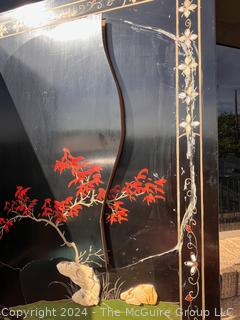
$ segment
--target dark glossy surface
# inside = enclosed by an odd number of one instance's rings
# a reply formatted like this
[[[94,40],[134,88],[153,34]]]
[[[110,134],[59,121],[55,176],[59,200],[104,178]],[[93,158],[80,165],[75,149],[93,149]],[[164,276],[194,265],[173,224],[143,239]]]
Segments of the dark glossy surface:
[[[138,261],[143,258],[172,249],[177,245],[176,185],[176,162],[175,145],[176,141],[175,110],[175,79],[173,71],[175,66],[175,43],[171,40],[152,30],[146,31],[145,26],[160,28],[165,24],[164,28],[168,30],[172,27],[173,19],[161,19],[163,15],[169,17],[174,12],[174,7],[163,9],[157,2],[148,6],[146,13],[146,6],[121,12],[105,15],[108,25],[108,39],[110,55],[122,89],[125,104],[126,120],[126,137],[120,161],[118,165],[113,184],[124,185],[125,181],[131,181],[141,168],[149,168],[149,175],[157,174],[167,179],[166,193],[167,197],[166,202],[158,202],[154,205],[148,206],[140,200],[136,202],[126,202],[130,212],[128,224],[109,226],[109,241],[111,245],[112,265],[116,267],[122,267]]]
[[[210,319],[216,317],[216,310],[219,315],[220,299],[219,289],[220,285],[219,264],[219,231],[218,208],[218,161],[217,138],[217,118],[216,95],[216,70],[215,41],[215,23],[214,19],[215,9],[215,2],[204,0],[203,5],[202,28],[203,60],[203,110],[203,140],[204,164],[204,184],[205,228],[204,238],[205,242],[205,261],[206,309],[210,311]]]
[[[164,177],[167,181],[165,189],[167,200],[148,206],[140,200],[132,202],[125,200],[129,213],[128,222],[105,226],[110,259],[109,272],[112,285],[120,276],[125,289],[143,282],[154,284],[161,300],[170,301],[179,301],[179,291],[185,293],[190,291],[189,272],[185,264],[191,257],[184,230],[182,266],[186,268],[180,271],[176,246],[178,242],[177,217],[177,195],[181,198],[181,219],[187,207],[188,201],[186,182],[190,176],[189,162],[186,156],[187,146],[185,136],[180,142],[180,189],[177,191],[176,134],[176,57],[176,2],[172,0],[161,0],[104,14],[107,24],[107,40],[109,55],[123,96],[126,119],[126,136],[116,172],[112,171],[121,136],[119,96],[103,48],[100,28],[90,31],[91,24],[82,30],[80,21],[72,22],[73,29],[64,29],[62,24],[53,30],[47,29],[0,40],[0,69],[2,73],[1,100],[6,102],[2,108],[2,148],[4,152],[1,160],[4,201],[13,193],[17,183],[31,185],[40,198],[50,194],[57,198],[66,196],[63,178],[53,174],[53,164],[60,155],[63,147],[68,147],[76,155],[82,154],[93,162],[104,167],[104,182],[113,176],[112,185],[119,184],[123,186],[126,181],[132,181],[139,170],[148,167],[150,176]],[[218,306],[217,205],[212,206],[212,198],[216,199],[216,130],[214,96],[214,76],[203,79],[203,137],[197,136],[193,159],[196,176],[197,217],[194,232],[198,241],[200,278],[199,283],[201,287],[194,302],[201,308],[204,300],[208,309]],[[56,299],[56,290],[48,295],[43,292],[50,275],[45,270],[54,270],[55,258],[62,257],[72,259],[67,250],[60,248],[58,238],[45,228],[32,225],[21,226],[6,239],[1,250],[8,264],[19,267],[34,259],[39,260],[21,273],[23,293],[27,301]],[[71,238],[76,241],[80,249],[87,249],[91,244],[96,248],[102,248],[99,225],[101,205],[84,212],[74,222],[66,224],[66,230]],[[207,40],[212,41],[212,35],[206,31],[206,25],[211,29],[212,18],[207,11],[207,3],[203,0],[202,21],[203,27],[203,77],[214,59],[213,49],[208,53]],[[201,137],[204,143],[204,183],[201,187],[200,170],[200,149]],[[40,283],[28,285],[28,280],[35,273],[45,279]],[[203,236],[205,240],[205,280],[202,273],[202,240]],[[205,210],[205,234],[201,222],[201,199],[203,195]],[[181,102],[179,123],[186,118],[186,106]],[[200,121],[199,100],[197,99],[194,116]],[[193,30],[197,32],[197,13],[191,21]],[[3,295],[7,304],[15,304],[10,296]],[[182,18],[179,30],[184,33],[186,26]],[[184,78],[180,77],[179,90],[184,90]],[[180,64],[185,57],[181,50],[179,56]],[[186,309],[189,305],[183,295],[183,305]],[[197,88],[199,75],[198,71],[195,75]],[[179,288],[179,274],[182,280],[182,288]],[[214,284],[211,288],[211,275],[214,276]],[[205,296],[202,289],[204,283],[206,287]],[[17,242],[18,237],[23,237],[22,242]],[[11,174],[14,167],[17,175]],[[40,286],[39,294],[34,294]],[[43,242],[38,240],[44,235]],[[13,255],[8,252],[19,252]],[[50,274],[55,278],[54,272]]]
[[[63,27],[59,26],[40,35],[35,35],[28,37],[23,36],[21,45],[12,38],[6,39],[2,46],[1,58],[5,57],[2,65],[1,108],[1,193],[2,207],[5,200],[13,198],[16,185],[30,186],[32,196],[41,199],[50,197],[61,200],[70,195],[72,191],[67,186],[69,179],[68,175],[59,175],[53,172],[55,161],[61,157],[63,147],[69,148],[74,156],[82,155],[91,162],[103,167],[103,187],[106,187],[115,159],[120,138],[120,110],[118,92],[103,49],[101,18],[91,19],[91,27],[89,31],[89,22],[85,19],[69,24],[66,28],[74,33],[65,33],[65,41],[62,34]],[[1,242],[1,260],[13,266],[22,267],[33,259],[44,259],[58,257],[72,258],[70,249],[60,247],[61,242],[52,230],[41,225],[30,223],[20,223],[12,233]],[[78,218],[70,220],[66,225],[65,229],[71,240],[76,242],[80,250],[89,250],[91,245],[95,251],[102,249],[102,243],[99,222],[102,206],[98,206],[82,211]]]

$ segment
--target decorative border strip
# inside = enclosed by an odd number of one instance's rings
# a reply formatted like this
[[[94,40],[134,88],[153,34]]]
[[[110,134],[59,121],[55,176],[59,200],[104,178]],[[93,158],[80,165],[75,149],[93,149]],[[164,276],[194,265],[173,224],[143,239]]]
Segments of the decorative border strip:
[[[154,1],[155,0],[81,0],[58,6],[52,8],[48,6],[48,1],[33,4],[10,11],[7,19],[2,20],[0,15],[0,39],[16,35],[27,32],[31,32],[35,30],[57,24],[66,21],[88,16],[92,14],[97,14],[112,11],[142,4]],[[31,19],[31,23],[29,23],[29,19]]]
[[[202,152],[202,132],[201,77],[201,42],[199,36],[201,29],[201,0],[184,0],[179,7],[179,0],[176,2],[177,12],[176,16],[177,22],[177,30],[176,69],[177,110],[176,114],[177,118],[177,180],[178,190],[184,189],[183,196],[180,190],[178,195],[179,237],[181,239],[179,252],[180,296],[180,300],[181,306],[184,311],[182,317],[185,319],[204,319],[205,298],[204,281],[204,240],[203,217],[204,213],[203,202]],[[186,158],[180,157],[180,145],[185,138],[187,147]],[[182,186],[180,171],[180,166],[184,169],[185,175],[184,185]],[[197,142],[200,146],[200,159],[197,158],[196,149]],[[199,195],[197,185],[200,185],[201,192]],[[184,114],[184,120],[179,118]],[[180,213],[185,207],[184,213]],[[201,253],[200,250],[200,241],[201,243]],[[198,168],[198,160],[200,168]]]
[[[203,152],[202,139],[202,116],[201,39],[201,0],[185,0],[179,5],[180,0],[176,0],[176,103],[177,139],[176,143],[177,153],[178,231],[180,241],[179,256],[179,275],[180,303],[183,310],[187,309],[187,314],[184,318],[197,320],[206,318],[204,316],[205,298],[204,271],[204,218],[202,156]],[[82,0],[56,7],[49,8],[46,1],[31,5],[9,12],[8,19],[3,20],[0,15],[0,39],[35,30],[67,21],[77,19],[88,15],[101,13],[152,2],[153,0]],[[40,19],[36,19],[34,27],[27,25],[24,11],[35,7],[41,10],[36,12]],[[187,151],[185,159],[180,158],[180,143],[184,138],[187,143]],[[200,152],[200,159],[196,159],[196,147],[197,137],[199,137]],[[182,187],[180,168],[184,168],[187,176]],[[182,193],[185,193],[184,205],[186,209],[182,215]],[[196,166],[196,160],[200,162],[200,171]],[[201,192],[198,196],[197,185],[199,183]],[[183,109],[185,115],[182,121]],[[201,229],[201,235],[197,234]],[[187,254],[187,259],[183,258]]]
[[[206,310],[205,291],[205,220],[204,222],[205,217],[204,194],[204,184],[203,161],[203,90],[202,85],[203,87],[202,76],[202,42],[201,25],[202,21],[201,4],[201,0],[198,0],[198,42],[199,62],[198,60],[199,66],[199,84],[198,82],[199,88],[199,110],[200,132],[200,177],[201,199],[201,249],[202,267],[201,272],[202,270],[202,310]],[[205,318],[205,311],[204,313],[204,320]]]

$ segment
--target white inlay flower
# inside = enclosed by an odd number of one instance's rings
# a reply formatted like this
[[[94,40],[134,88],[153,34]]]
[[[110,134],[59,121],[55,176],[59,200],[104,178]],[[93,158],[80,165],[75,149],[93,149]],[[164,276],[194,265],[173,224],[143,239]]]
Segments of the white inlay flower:
[[[24,27],[24,22],[19,20],[14,24],[14,28],[16,32],[17,32],[21,31]]]
[[[180,65],[179,64],[179,68],[188,78],[191,74],[192,69],[194,71],[195,71],[198,65],[193,57],[187,56],[185,59],[184,63]]]
[[[190,268],[190,272],[191,276],[194,276],[196,273],[198,269],[198,264],[196,255],[193,253],[192,252],[190,256],[191,260],[192,261],[188,261],[184,263],[186,266]]]
[[[191,12],[194,12],[197,7],[197,5],[195,4],[193,4],[193,0],[185,0],[181,7],[179,9],[180,12],[184,14],[183,15],[187,18],[190,16]]]
[[[192,32],[189,28],[187,28],[184,33],[179,39],[181,42],[185,43],[188,48],[191,47],[191,43],[197,39],[198,37],[197,35]]]
[[[185,131],[187,135],[191,135],[190,134],[194,129],[195,128],[199,126],[201,124],[197,121],[193,121],[190,114],[189,113],[186,117],[186,120],[180,124],[180,127],[184,128]]]
[[[0,27],[0,37],[3,37],[7,31],[7,29],[5,25],[3,24],[1,24]]]
[[[194,88],[192,87],[194,86],[189,86],[185,91],[180,93],[179,96],[179,98],[185,102],[189,105],[191,102],[195,100],[195,99],[198,95],[198,94]]]

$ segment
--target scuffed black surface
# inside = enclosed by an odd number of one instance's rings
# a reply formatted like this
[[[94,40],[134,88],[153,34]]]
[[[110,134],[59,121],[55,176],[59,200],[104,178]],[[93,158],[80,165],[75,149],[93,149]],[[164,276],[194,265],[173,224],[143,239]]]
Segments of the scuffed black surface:
[[[38,301],[47,300],[53,301],[60,300],[64,298],[70,298],[65,286],[68,286],[70,289],[70,280],[59,273],[56,266],[59,262],[67,260],[63,258],[58,259],[37,261],[30,262],[20,273],[20,280],[24,297],[27,304],[33,303]]]
[[[158,295],[159,301],[177,302],[179,298],[179,293],[178,289],[179,285],[178,272],[178,252],[174,252],[160,257],[149,258],[151,259],[135,264],[135,265],[123,268],[109,270],[110,277],[110,281],[114,287],[114,285],[118,279],[120,279],[120,283],[123,282],[122,290],[124,291],[136,286],[141,283],[142,284],[154,284]]]
[[[0,302],[1,300],[0,306],[0,310],[2,305],[4,307],[9,307],[17,305],[22,305],[26,302],[25,301],[21,288],[20,277],[19,279],[20,274],[20,270],[19,269],[15,269],[0,262],[1,285],[1,288],[5,288],[3,289],[5,290],[1,289]]]

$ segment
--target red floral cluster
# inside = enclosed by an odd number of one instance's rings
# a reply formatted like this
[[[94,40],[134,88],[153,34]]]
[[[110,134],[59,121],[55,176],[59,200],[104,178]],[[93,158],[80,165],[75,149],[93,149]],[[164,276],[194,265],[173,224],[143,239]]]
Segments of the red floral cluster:
[[[63,148],[64,153],[61,159],[56,161],[54,171],[59,173],[61,175],[65,171],[69,171],[71,175],[71,179],[68,183],[68,188],[75,187],[74,193],[74,197],[68,197],[62,201],[46,199],[42,207],[42,212],[40,216],[44,218],[49,218],[53,219],[55,223],[65,223],[69,217],[73,218],[78,216],[84,206],[90,206],[99,201],[100,202],[104,200],[106,191],[102,188],[98,188],[101,183],[102,185],[102,167],[90,163],[81,156],[75,157],[71,154],[69,149]]]
[[[90,207],[96,204],[102,204],[105,199],[110,212],[107,216],[107,222],[111,224],[116,223],[120,223],[128,221],[128,210],[124,206],[124,199],[132,201],[136,201],[138,197],[142,197],[143,201],[149,205],[156,202],[157,199],[165,200],[165,195],[164,186],[167,182],[164,178],[158,179],[149,177],[147,168],[142,169],[134,178],[132,182],[126,182],[124,186],[117,185],[111,188],[107,200],[106,197],[106,190],[100,186],[103,184],[102,177],[102,167],[92,164],[82,156],[74,157],[67,148],[63,148],[63,157],[55,163],[54,171],[62,174],[66,171],[70,172],[70,179],[68,183],[68,188],[74,188],[73,195],[61,201],[48,198],[44,200],[39,214],[37,219],[47,220],[57,224],[65,223],[69,217],[73,218],[78,216],[81,210],[85,207]],[[6,211],[7,215],[12,214],[12,218],[0,218],[0,237],[12,227],[14,223],[24,217],[35,218],[34,211],[38,203],[38,199],[31,199],[28,195],[30,188],[25,188],[21,186],[17,186],[14,198],[11,202],[6,202],[4,210]]]
[[[27,194],[30,189],[31,188],[24,188],[21,186],[17,186],[16,191],[14,196],[14,200],[10,202],[7,201],[5,204],[4,210],[8,216],[11,213],[15,213],[19,216],[25,217],[31,215],[33,211],[35,206],[37,205],[38,201],[37,199],[30,199]],[[0,237],[2,236],[4,232],[9,232],[10,227],[12,227],[17,220],[19,218],[10,218],[12,219],[4,218],[0,218]]]
[[[42,211],[39,217],[52,219],[55,223],[65,223],[69,217],[74,218],[72,217],[77,217],[79,214],[79,212],[82,208],[82,206],[78,204],[72,204],[73,197],[67,197],[66,199],[62,201],[56,201],[58,200],[51,201],[53,200],[49,198],[45,199],[44,203],[42,207]]]
[[[72,187],[73,185],[76,186],[76,196],[86,197],[89,193],[93,191],[103,182],[101,173],[103,169],[99,166],[89,163],[85,158],[81,156],[77,157],[72,156],[70,152],[67,148],[63,148],[64,154],[60,161],[57,160],[54,169],[55,172],[59,172],[61,174],[66,170],[70,171],[73,178],[68,182],[68,188]],[[102,192],[102,189],[99,191]]]
[[[119,201],[125,198],[129,199],[131,201],[136,201],[139,196],[143,196],[143,202],[145,202],[149,205],[156,202],[157,199],[165,200],[165,192],[163,188],[167,181],[163,178],[159,179],[153,179],[148,176],[148,169],[144,168],[135,176],[134,181],[130,182],[126,182],[123,188],[119,185],[114,186],[110,191],[107,203],[112,212],[107,216],[107,221],[111,224],[116,222],[120,223],[123,221],[128,221],[128,210],[123,207],[124,203]]]
[[[27,193],[32,188],[25,188],[21,186],[17,186],[16,191],[14,197],[16,198],[10,202],[6,202],[4,210],[9,214],[11,212],[15,212],[19,213],[23,216],[27,216],[30,215],[36,205],[37,205],[38,201],[37,199],[30,199],[30,198]]]
[[[9,232],[9,228],[13,226],[13,221],[8,219],[0,218],[0,226],[1,230],[0,237],[1,240],[4,232],[7,233]]]
[[[124,221],[128,221],[128,210],[123,207],[122,205],[124,205],[124,202],[118,201],[115,202],[114,201],[112,205],[110,201],[108,204],[108,206],[111,210],[111,215],[110,213],[107,217],[107,222],[109,222],[112,226],[112,224],[117,222],[121,224]]]

